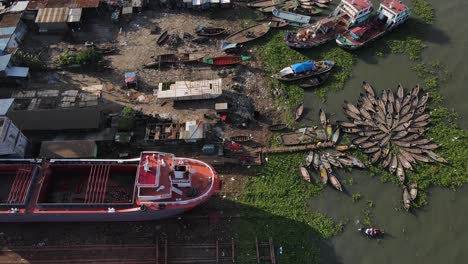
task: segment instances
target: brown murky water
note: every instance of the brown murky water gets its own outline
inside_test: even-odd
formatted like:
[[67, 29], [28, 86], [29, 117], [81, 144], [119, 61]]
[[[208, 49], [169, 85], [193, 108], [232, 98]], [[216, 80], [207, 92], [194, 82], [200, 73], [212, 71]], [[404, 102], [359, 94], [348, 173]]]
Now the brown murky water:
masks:
[[[466, 263], [468, 259], [468, 251], [464, 249], [468, 243], [468, 231], [465, 227], [468, 215], [465, 209], [468, 204], [468, 189], [464, 187], [456, 191], [439, 188], [430, 189], [429, 205], [412, 213], [407, 213], [400, 210], [401, 189], [393, 184], [381, 184], [379, 177], [370, 177], [368, 171], [355, 171], [351, 174], [340, 171], [339, 175], [343, 178], [353, 177], [354, 185], [346, 187], [349, 193], [363, 193], [363, 200], [353, 204], [351, 197], [327, 188], [319, 198], [310, 200], [314, 209], [324, 213], [338, 221], [345, 221], [347, 224], [342, 234], [326, 241], [333, 250], [322, 255], [322, 263], [435, 263]], [[468, 110], [466, 85], [468, 81], [466, 70], [468, 66], [467, 56], [468, 52], [468, 25], [465, 21], [468, 10], [468, 2], [460, 0], [442, 1], [430, 0], [436, 11], [436, 22], [425, 37], [423, 42], [429, 47], [423, 51], [423, 61], [429, 63], [435, 60], [441, 61], [452, 76], [439, 87], [446, 100], [445, 105], [461, 114], [463, 118], [458, 122], [462, 128], [468, 129]], [[341, 108], [343, 100], [355, 102], [361, 90], [362, 80], [370, 81], [378, 90], [390, 88], [395, 89], [397, 84], [401, 83], [408, 88], [421, 81], [417, 77], [405, 55], [392, 55], [382, 58], [361, 52], [352, 73], [353, 77], [346, 84], [343, 90], [329, 95], [327, 102], [323, 103], [311, 92], [306, 92], [307, 120], [316, 120], [319, 107], [336, 114], [331, 118], [335, 121], [344, 118]], [[365, 200], [372, 200], [374, 204], [373, 210], [373, 221], [376, 226], [384, 228], [389, 235], [380, 241], [365, 238], [356, 231], [363, 218], [362, 212], [367, 205]]]

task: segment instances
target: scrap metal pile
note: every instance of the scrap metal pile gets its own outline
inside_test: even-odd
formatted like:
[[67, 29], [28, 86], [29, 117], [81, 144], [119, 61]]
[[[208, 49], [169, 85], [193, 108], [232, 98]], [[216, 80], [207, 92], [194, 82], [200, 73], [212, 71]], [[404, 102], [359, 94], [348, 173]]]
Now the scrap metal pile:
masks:
[[[327, 114], [320, 109], [320, 118], [321, 128], [305, 128], [304, 134], [314, 135], [318, 140], [322, 140], [317, 145], [321, 144], [325, 146], [330, 145], [330, 147], [311, 150], [305, 158], [305, 163], [300, 165], [299, 170], [304, 179], [310, 182], [310, 175], [307, 170], [308, 167], [318, 171], [320, 175], [320, 181], [316, 181], [325, 184], [329, 181], [336, 189], [342, 191], [341, 185], [334, 173], [332, 167], [342, 168], [343, 167], [351, 167], [353, 166], [361, 168], [365, 168], [364, 164], [358, 159], [350, 155], [345, 154], [344, 151], [351, 147], [347, 145], [335, 145], [340, 137], [340, 131], [339, 127], [334, 130], [329, 120], [326, 115]], [[326, 144], [331, 142], [332, 144]]]
[[390, 90], [383, 90], [380, 97], [376, 95], [372, 86], [364, 81], [363, 86], [365, 93], [361, 95], [356, 106], [345, 101], [343, 108], [350, 122], [339, 122], [344, 132], [353, 133], [359, 135], [352, 142], [370, 156], [370, 162], [375, 163], [381, 159], [383, 168], [388, 168], [391, 173], [396, 173], [400, 181], [404, 182], [406, 169], [413, 170], [413, 164], [418, 161], [427, 162], [448, 162], [432, 151], [441, 145], [432, 143], [432, 139], [421, 138], [430, 122], [430, 115], [425, 112], [426, 106], [429, 96], [427, 91], [422, 97], [418, 97], [420, 89], [418, 84], [406, 96], [404, 89], [400, 84], [396, 94]]

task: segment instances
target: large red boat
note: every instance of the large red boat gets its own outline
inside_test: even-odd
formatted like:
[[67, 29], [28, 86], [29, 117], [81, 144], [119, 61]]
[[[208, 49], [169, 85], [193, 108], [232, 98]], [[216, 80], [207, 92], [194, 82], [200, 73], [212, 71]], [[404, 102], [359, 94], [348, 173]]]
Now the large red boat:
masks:
[[129, 221], [161, 219], [179, 214], [192, 208], [208, 199], [219, 187], [219, 182], [217, 174], [211, 166], [199, 160], [175, 157], [172, 153], [152, 152], [142, 152], [139, 158], [123, 160], [88, 159], [14, 160], [0, 160], [0, 222], [95, 221]]
[[340, 34], [355, 26], [362, 24], [369, 18], [373, 9], [373, 6], [371, 2], [367, 0], [341, 0], [341, 2], [329, 17], [324, 18], [314, 23], [310, 26], [298, 30], [297, 33], [293, 32], [287, 32], [284, 37], [285, 42], [289, 47], [303, 49], [312, 48], [323, 44], [335, 39]]
[[386, 0], [380, 4], [380, 5], [376, 15], [369, 21], [360, 26], [356, 27], [345, 32], [336, 38], [336, 42], [342, 49], [355, 50], [381, 37], [409, 19], [410, 9], [400, 1], [392, 0]]

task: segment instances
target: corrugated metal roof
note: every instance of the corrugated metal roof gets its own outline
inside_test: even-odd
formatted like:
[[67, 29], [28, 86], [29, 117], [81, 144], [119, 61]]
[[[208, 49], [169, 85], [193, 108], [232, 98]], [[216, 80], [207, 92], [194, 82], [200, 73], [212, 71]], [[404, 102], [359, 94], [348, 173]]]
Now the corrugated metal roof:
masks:
[[13, 104], [14, 100], [14, 98], [8, 98], [4, 99], [0, 99], [0, 116], [4, 116], [11, 108]]
[[0, 27], [16, 27], [20, 20], [22, 15], [21, 13], [6, 13], [8, 14], [3, 14], [0, 18]]
[[0, 36], [8, 36], [13, 34], [16, 28], [17, 27], [0, 27]]
[[20, 12], [24, 11], [27, 7], [29, 3], [29, 1], [19, 1], [15, 3], [10, 7], [9, 12]]
[[67, 21], [68, 14], [69, 12], [69, 8], [65, 7], [61, 8], [49, 8], [39, 9], [35, 22], [38, 23], [62, 23]]
[[31, 0], [27, 8], [29, 10], [37, 10], [43, 8], [61, 8], [65, 7], [72, 8], [95, 8], [99, 6], [99, 0]]
[[69, 11], [68, 19], [67, 22], [79, 22], [81, 20], [82, 8], [71, 8]]
[[10, 39], [10, 37], [6, 37], [8, 38], [0, 38], [0, 51], [4, 51], [5, 50]]
[[7, 55], [0, 56], [0, 71], [4, 71], [7, 67], [10, 61], [12, 55], [11, 54], [7, 54]]

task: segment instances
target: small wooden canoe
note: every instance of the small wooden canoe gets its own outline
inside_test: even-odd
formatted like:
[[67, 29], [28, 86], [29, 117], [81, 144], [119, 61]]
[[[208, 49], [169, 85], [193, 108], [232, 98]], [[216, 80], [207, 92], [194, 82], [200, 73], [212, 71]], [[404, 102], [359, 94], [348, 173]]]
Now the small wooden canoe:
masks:
[[325, 185], [328, 181], [328, 173], [324, 166], [322, 165], [321, 164], [319, 168], [320, 172], [320, 175], [322, 183], [323, 184]]
[[417, 196], [418, 189], [417, 188], [417, 183], [414, 183], [410, 185], [410, 192], [409, 190], [410, 194], [411, 200], [414, 200]]
[[322, 109], [319, 109], [319, 117], [320, 123], [322, 127], [322, 128], [326, 128], [327, 121], [326, 114]]
[[310, 88], [317, 87], [325, 83], [329, 76], [329, 72], [327, 72], [327, 73], [319, 75], [315, 77], [310, 78], [303, 81], [299, 84], [300, 87], [305, 88]]
[[258, 22], [267, 23], [269, 24], [270, 28], [283, 28], [289, 25], [287, 22], [284, 22], [273, 17], [274, 18], [268, 19], [264, 19], [258, 20]]
[[336, 176], [334, 176], [331, 172], [328, 177], [329, 177], [330, 182], [334, 188], [340, 191], [344, 191], [342, 189], [342, 187], [339, 181]]
[[316, 138], [310, 135], [307, 135], [303, 133], [299, 132], [300, 133], [296, 132], [292, 133], [287, 133], [283, 134], [278, 137], [279, 143], [280, 143], [287, 146], [297, 145], [301, 145], [314, 143], [316, 142]]
[[218, 27], [207, 27], [201, 24], [197, 26], [195, 30], [196, 34], [200, 36], [210, 37], [217, 36], [227, 33], [226, 29]]
[[311, 176], [307, 169], [304, 166], [300, 165], [299, 167], [299, 171], [301, 175], [304, 179], [305, 180], [310, 183], [311, 181]]
[[295, 112], [295, 121], [298, 121], [301, 117], [303, 113], [304, 109], [304, 108], [303, 104], [300, 104], [300, 105], [296, 107]]
[[249, 7], [258, 8], [262, 7], [273, 6], [274, 4], [272, 0], [259, 0], [257, 1], [251, 2], [246, 5]]
[[222, 56], [210, 58], [203, 58], [199, 60], [200, 62], [216, 66], [226, 66], [238, 64], [244, 61], [246, 61], [250, 59], [250, 57], [248, 56], [234, 55], [225, 55], [227, 56]]
[[338, 127], [333, 134], [331, 140], [333, 143], [337, 143], [338, 139], [339, 141], [340, 134], [340, 130]]
[[324, 8], [328, 9], [330, 7], [327, 5], [322, 3], [316, 2], [313, 4], [317, 6], [317, 7]]
[[274, 124], [269, 126], [268, 129], [271, 131], [279, 131], [283, 130], [287, 128], [287, 125], [283, 123], [278, 123], [280, 124]]
[[309, 155], [306, 155], [305, 162], [305, 166], [308, 167], [312, 164], [314, 157], [314, 153], [315, 152], [311, 151], [307, 154]]
[[[285, 81], [289, 82], [312, 77], [320, 75], [329, 72], [336, 65], [335, 61], [324, 60], [322, 61], [309, 61], [298, 63], [282, 69], [279, 73], [272, 75], [272, 77], [281, 81]], [[310, 65], [313, 63], [313, 66]]]
[[409, 192], [407, 188], [405, 187], [403, 191], [403, 207], [408, 211], [410, 209], [411, 203], [411, 197]]
[[230, 141], [239, 142], [247, 142], [251, 140], [253, 138], [250, 136], [244, 135], [240, 135], [238, 136], [234, 136], [229, 138]]
[[168, 36], [169, 38], [168, 31], [164, 31], [159, 37], [157, 41], [157, 43], [159, 46], [163, 45], [166, 40], [167, 42]]
[[224, 40], [225, 43], [238, 44], [246, 43], [252, 41], [261, 37], [268, 33], [270, 27], [268, 23], [262, 23], [257, 25], [241, 30], [230, 35]]

